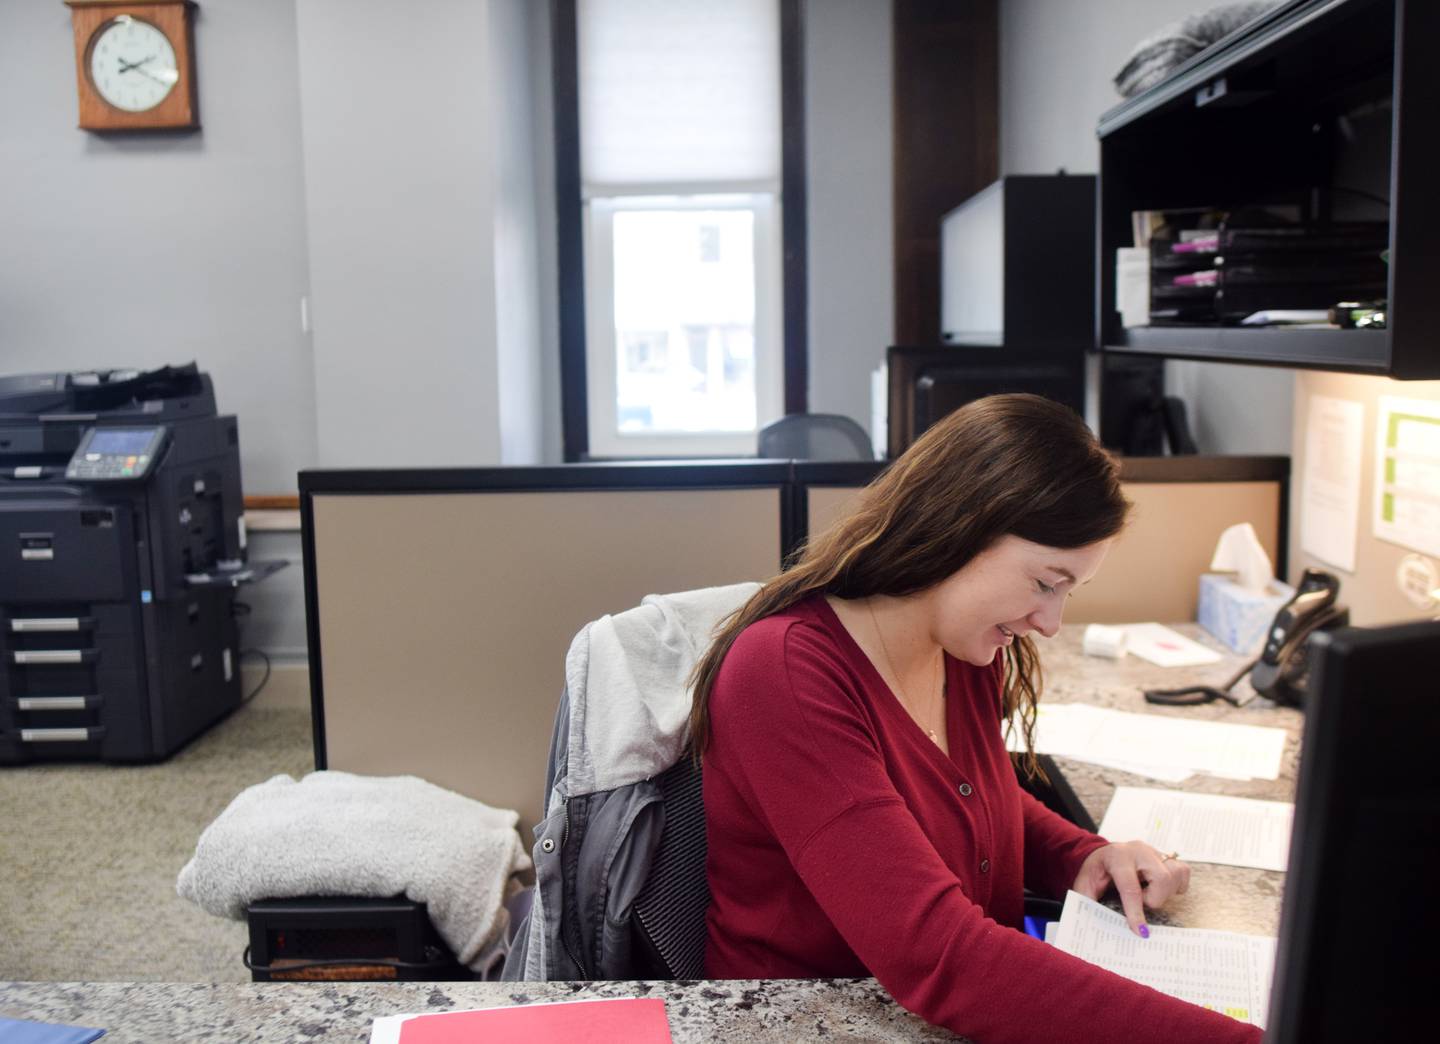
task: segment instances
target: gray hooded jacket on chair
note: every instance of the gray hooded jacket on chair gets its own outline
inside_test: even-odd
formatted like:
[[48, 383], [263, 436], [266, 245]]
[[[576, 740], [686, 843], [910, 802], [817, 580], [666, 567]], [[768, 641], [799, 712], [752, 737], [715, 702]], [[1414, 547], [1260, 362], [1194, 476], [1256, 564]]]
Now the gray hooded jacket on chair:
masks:
[[518, 928], [502, 977], [514, 981], [634, 978], [633, 927], [637, 899], [649, 877], [665, 824], [666, 780], [656, 779], [678, 763], [684, 750], [691, 702], [687, 679], [719, 621], [743, 604], [759, 587], [746, 583], [669, 595], [648, 595], [637, 608], [587, 624], [573, 641], [566, 658], [566, 686], [557, 715], [547, 771], [545, 817], [535, 828], [535, 889], [529, 916]]

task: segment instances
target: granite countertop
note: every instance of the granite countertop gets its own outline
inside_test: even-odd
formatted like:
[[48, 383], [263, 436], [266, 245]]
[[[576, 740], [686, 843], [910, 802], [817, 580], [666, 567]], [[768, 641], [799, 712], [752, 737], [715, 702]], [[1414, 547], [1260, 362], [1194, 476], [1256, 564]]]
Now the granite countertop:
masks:
[[[644, 996], [664, 998], [674, 1041], [795, 1041], [827, 1036], [874, 1041], [952, 1040], [957, 1038], [902, 1010], [873, 978], [857, 980], [567, 983], [268, 983], [230, 984], [104, 983], [0, 983], [0, 1015], [107, 1028], [104, 1044], [148, 1044], [174, 1041], [275, 1043], [321, 1041], [367, 1042], [373, 1020], [380, 1015], [554, 1001]], [[1243, 664], [1192, 623], [1175, 629], [1225, 654], [1221, 662], [1202, 668], [1161, 669], [1131, 656], [1116, 661], [1087, 657], [1079, 650], [1084, 627], [1072, 627], [1041, 645], [1047, 702], [1086, 702], [1110, 708], [1198, 720], [1251, 724], [1285, 729], [1288, 735], [1279, 780], [1237, 782], [1197, 774], [1182, 785], [1185, 790], [1275, 800], [1293, 800], [1302, 715], [1257, 696], [1240, 709], [1221, 702], [1179, 709], [1144, 704], [1141, 688], [1226, 681]], [[1156, 922], [1270, 935], [1277, 934], [1283, 873], [1194, 863], [1190, 891], [1151, 916]], [[1068, 759], [1057, 759], [1064, 775], [1098, 823], [1116, 786], [1168, 787], [1165, 783]]]
[[[1278, 780], [1235, 781], [1197, 773], [1179, 786], [1071, 759], [1057, 758], [1065, 777], [1097, 823], [1101, 821], [1116, 786], [1174, 789], [1275, 801], [1294, 801], [1303, 715], [1298, 709], [1281, 706], [1254, 693], [1245, 678], [1233, 690], [1239, 698], [1252, 697], [1239, 709], [1223, 701], [1187, 707], [1161, 707], [1144, 702], [1143, 688], [1171, 688], [1193, 683], [1224, 685], [1247, 660], [1230, 652], [1196, 624], [1171, 625], [1177, 631], [1222, 654], [1222, 661], [1205, 667], [1161, 668], [1129, 654], [1117, 661], [1087, 656], [1080, 650], [1084, 626], [1065, 627], [1056, 638], [1040, 643], [1045, 685], [1042, 703], [1083, 702], [1112, 709], [1193, 720], [1217, 721], [1285, 729], [1287, 736]], [[1150, 918], [1156, 923], [1276, 936], [1284, 876], [1283, 872], [1194, 863], [1189, 893], [1175, 898]]]
[[310, 1044], [315, 1041], [367, 1043], [373, 1020], [379, 1016], [554, 1001], [626, 997], [663, 997], [672, 1036], [675, 1042], [789, 1042], [826, 1037], [871, 1041], [952, 1041], [958, 1038], [901, 1009], [873, 979], [853, 980], [738, 980], [719, 982], [506, 983], [304, 983], [208, 984], [129, 983], [0, 983], [0, 1014], [108, 1029], [100, 1044], [203, 1044]]

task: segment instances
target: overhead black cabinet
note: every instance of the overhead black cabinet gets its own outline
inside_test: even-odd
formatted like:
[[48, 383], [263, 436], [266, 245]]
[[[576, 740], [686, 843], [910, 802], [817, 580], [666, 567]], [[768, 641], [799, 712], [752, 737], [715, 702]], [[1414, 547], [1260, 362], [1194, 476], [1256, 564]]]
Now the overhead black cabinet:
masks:
[[[1097, 127], [1101, 145], [1097, 341], [1107, 351], [1360, 372], [1409, 379], [1440, 378], [1440, 50], [1440, 4], [1430, 0], [1292, 0], [1190, 60], [1164, 81], [1105, 113]], [[1115, 306], [1116, 250], [1133, 244], [1131, 216], [1134, 211], [1288, 206], [1306, 222], [1382, 221], [1388, 223], [1388, 323], [1384, 329], [1306, 329], [1225, 325], [1124, 327]]]

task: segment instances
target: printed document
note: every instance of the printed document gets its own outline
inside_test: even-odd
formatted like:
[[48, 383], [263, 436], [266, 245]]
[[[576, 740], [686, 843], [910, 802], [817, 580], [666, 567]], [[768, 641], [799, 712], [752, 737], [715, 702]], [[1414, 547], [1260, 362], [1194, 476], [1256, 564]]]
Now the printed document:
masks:
[[1302, 550], [1331, 565], [1350, 572], [1355, 571], [1356, 547], [1360, 510], [1364, 431], [1364, 405], [1359, 402], [1315, 395], [1310, 400], [1306, 429], [1306, 457], [1302, 482], [1302, 509], [1300, 513], [1300, 540]]
[[[1286, 735], [1283, 729], [1115, 711], [1086, 704], [1040, 704], [1036, 725], [1036, 752], [1116, 767], [1162, 779], [1179, 773], [1202, 772], [1235, 780], [1278, 779]], [[1012, 750], [1022, 747], [1019, 735], [1012, 731], [1008, 739]]]
[[1150, 925], [1148, 940], [1133, 935], [1122, 915], [1073, 891], [1067, 894], [1055, 938], [1056, 948], [1162, 992], [1261, 1027], [1267, 1016], [1276, 947], [1275, 938], [1219, 931]]
[[1164, 852], [1175, 852], [1185, 861], [1223, 864], [1277, 871], [1286, 869], [1294, 808], [1294, 804], [1216, 795], [1122, 786], [1116, 789], [1098, 833], [1115, 841], [1141, 840]]
[[1440, 557], [1440, 403], [1387, 396], [1380, 396], [1375, 462], [1373, 531], [1376, 537], [1424, 554]]

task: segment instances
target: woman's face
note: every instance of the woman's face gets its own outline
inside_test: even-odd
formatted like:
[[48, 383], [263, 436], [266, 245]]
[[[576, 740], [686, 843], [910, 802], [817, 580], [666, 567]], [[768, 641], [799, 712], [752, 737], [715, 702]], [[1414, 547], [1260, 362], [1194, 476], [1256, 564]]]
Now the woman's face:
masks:
[[1113, 540], [1108, 539], [1076, 549], [1053, 548], [1006, 534], [927, 594], [931, 601], [932, 637], [953, 657], [980, 667], [991, 663], [998, 651], [1034, 631], [1048, 638], [1058, 632], [1066, 599], [1076, 586], [1088, 582], [1098, 571]]

